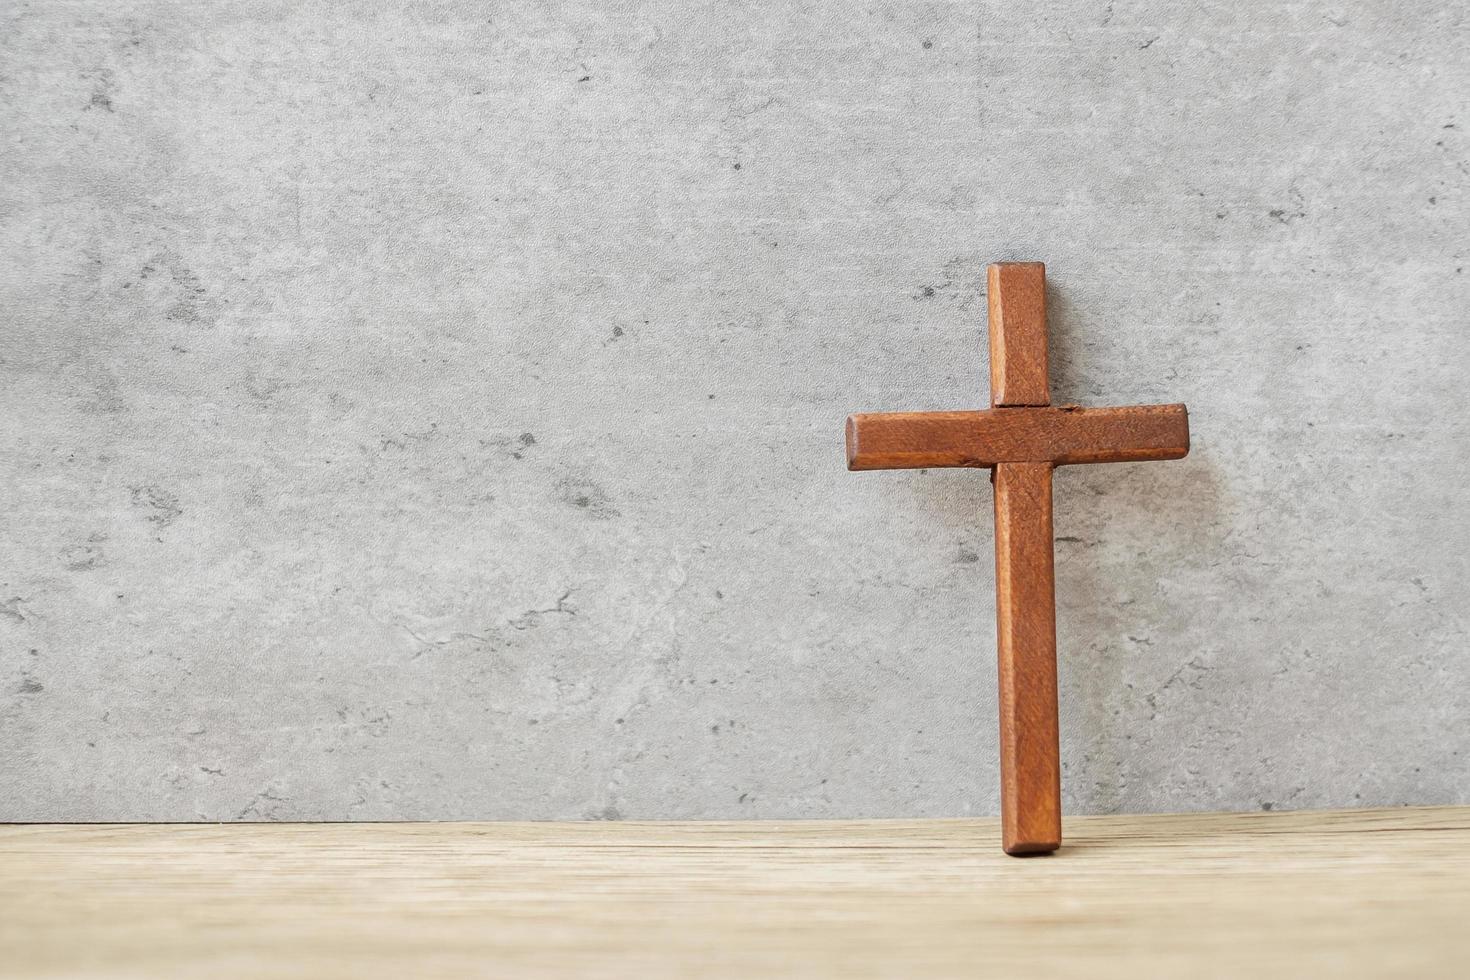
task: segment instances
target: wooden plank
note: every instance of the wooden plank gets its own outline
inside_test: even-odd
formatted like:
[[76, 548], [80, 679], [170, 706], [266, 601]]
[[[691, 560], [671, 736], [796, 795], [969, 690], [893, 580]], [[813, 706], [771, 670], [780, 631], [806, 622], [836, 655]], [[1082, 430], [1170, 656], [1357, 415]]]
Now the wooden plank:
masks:
[[1039, 262], [991, 264], [988, 268], [987, 286], [992, 406], [1044, 406], [1049, 404], [1047, 325], [1045, 294], [1045, 265]]
[[1057, 407], [1045, 408], [1007, 408], [965, 412], [877, 413], [849, 415], [846, 432], [848, 468], [854, 470], [948, 467], [990, 467], [1002, 462], [1048, 462], [1055, 465], [1176, 459], [1187, 455], [1189, 447], [1188, 415], [1184, 404], [1104, 408]]
[[1060, 771], [1055, 620], [1052, 497], [1052, 466], [1048, 463], [1001, 463], [994, 468], [994, 490], [1000, 744], [1001, 803], [1004, 851], [1015, 856], [1055, 851], [1061, 841]]
[[1070, 977], [1106, 980], [1146, 976], [1459, 977], [1469, 959], [1470, 807], [1347, 812], [1068, 817], [1068, 840], [1054, 856], [1017, 861], [999, 852], [995, 819], [691, 824], [687, 823], [34, 826], [0, 826], [0, 972], [13, 976], [202, 977], [645, 977]]

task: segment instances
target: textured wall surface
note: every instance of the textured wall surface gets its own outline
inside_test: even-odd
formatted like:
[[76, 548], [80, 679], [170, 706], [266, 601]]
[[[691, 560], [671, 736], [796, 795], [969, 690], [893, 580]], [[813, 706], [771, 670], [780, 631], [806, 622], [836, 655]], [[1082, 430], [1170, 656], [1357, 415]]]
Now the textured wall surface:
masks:
[[1186, 461], [1063, 469], [1055, 482], [1065, 802], [1075, 812], [1470, 802], [1470, 412], [1470, 206], [1470, 37], [1463, 3], [566, 3], [9, 2], [0, 36], [0, 819], [672, 818], [984, 814], [998, 809], [991, 494], [983, 471], [846, 473], [841, 424], [848, 411], [980, 407], [986, 400], [984, 264], [1038, 258], [1050, 268], [1054, 398], [1091, 404], [1187, 401], [1195, 445]]

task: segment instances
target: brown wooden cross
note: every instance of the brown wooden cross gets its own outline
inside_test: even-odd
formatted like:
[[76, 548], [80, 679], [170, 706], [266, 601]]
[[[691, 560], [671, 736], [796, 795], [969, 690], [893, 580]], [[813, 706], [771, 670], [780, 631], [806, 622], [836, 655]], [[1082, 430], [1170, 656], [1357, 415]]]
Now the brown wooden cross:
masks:
[[1004, 851], [1015, 855], [1051, 852], [1061, 845], [1061, 828], [1051, 471], [1063, 464], [1178, 459], [1188, 454], [1188, 412], [1183, 404], [1108, 408], [1054, 407], [1050, 405], [1043, 263], [1000, 263], [988, 267], [991, 410], [950, 412], [855, 414], [845, 424], [849, 470], [949, 467], [991, 467], [994, 487], [1002, 826]]

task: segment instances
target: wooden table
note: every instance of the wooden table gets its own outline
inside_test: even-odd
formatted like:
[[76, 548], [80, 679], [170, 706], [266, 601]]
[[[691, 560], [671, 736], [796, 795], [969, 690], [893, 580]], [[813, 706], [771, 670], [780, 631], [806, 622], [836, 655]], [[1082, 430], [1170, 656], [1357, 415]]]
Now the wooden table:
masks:
[[999, 853], [995, 820], [697, 823], [0, 826], [0, 973], [8, 976], [251, 977], [339, 976], [924, 977], [1470, 976], [1470, 808], [1421, 808], [1354, 812], [1070, 818], [1065, 846], [1053, 856], [1016, 859]]

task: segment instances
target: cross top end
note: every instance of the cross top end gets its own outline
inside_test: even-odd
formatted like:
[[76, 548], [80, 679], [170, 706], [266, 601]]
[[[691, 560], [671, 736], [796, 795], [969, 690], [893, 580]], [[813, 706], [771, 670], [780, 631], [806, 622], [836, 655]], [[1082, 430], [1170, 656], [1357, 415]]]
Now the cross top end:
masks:
[[994, 482], [1002, 832], [1004, 851], [1014, 855], [1050, 853], [1061, 843], [1060, 768], [1056, 679], [1052, 472], [1058, 465], [1179, 459], [1189, 452], [1188, 414], [1183, 404], [1101, 408], [1050, 405], [1044, 269], [1043, 263], [995, 263], [987, 269], [992, 408], [978, 411], [854, 414], [846, 420], [847, 463], [850, 470], [950, 467], [992, 468]]

